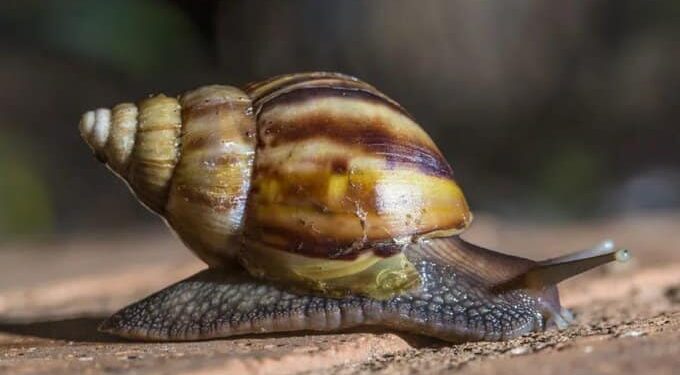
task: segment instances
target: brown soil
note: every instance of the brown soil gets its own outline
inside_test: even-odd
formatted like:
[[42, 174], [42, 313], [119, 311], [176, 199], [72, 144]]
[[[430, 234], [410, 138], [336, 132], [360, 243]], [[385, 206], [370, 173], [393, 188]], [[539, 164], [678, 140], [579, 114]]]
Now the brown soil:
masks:
[[575, 310], [578, 323], [563, 332], [551, 331], [529, 335], [508, 342], [453, 345], [421, 337], [382, 332], [357, 332], [325, 335], [305, 334], [242, 338], [185, 343], [141, 343], [125, 341], [96, 332], [96, 327], [103, 318], [122, 306], [201, 269], [202, 265], [171, 236], [166, 234], [141, 234], [72, 240], [50, 245], [17, 245], [0, 248], [0, 373], [181, 373], [204, 374], [242, 373], [327, 373], [331, 374], [382, 373], [434, 373], [455, 371], [472, 374], [511, 373], [601, 373], [622, 374], [645, 373], [677, 373], [680, 365], [680, 215], [650, 215], [641, 217], [567, 226], [510, 225], [481, 217], [466, 237], [478, 243], [535, 258], [543, 258], [590, 245], [608, 236], [634, 251], [634, 262], [605, 267], [564, 283], [561, 287], [563, 304]]

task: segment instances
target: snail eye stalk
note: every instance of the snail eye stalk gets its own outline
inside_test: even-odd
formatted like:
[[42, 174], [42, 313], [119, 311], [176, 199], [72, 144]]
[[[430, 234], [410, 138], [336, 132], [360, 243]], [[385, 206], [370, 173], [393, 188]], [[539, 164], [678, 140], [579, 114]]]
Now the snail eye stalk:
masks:
[[606, 240], [592, 248], [539, 262], [538, 261], [537, 266], [527, 271], [523, 278], [526, 285], [531, 288], [539, 289], [547, 286], [554, 285], [564, 280], [594, 268], [613, 261], [626, 262], [630, 259], [630, 251], [626, 249], [616, 249], [612, 240]]

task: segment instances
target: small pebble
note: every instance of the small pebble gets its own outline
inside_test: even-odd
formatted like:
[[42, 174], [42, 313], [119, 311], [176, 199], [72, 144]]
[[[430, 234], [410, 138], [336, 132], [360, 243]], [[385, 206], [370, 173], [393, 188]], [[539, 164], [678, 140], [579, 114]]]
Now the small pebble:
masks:
[[619, 337], [623, 338], [624, 337], [638, 337], [646, 335], [646, 333], [645, 332], [632, 330], [633, 331], [628, 331], [623, 333], [618, 336]]
[[519, 346], [521, 347], [517, 347], [510, 350], [510, 354], [514, 356], [521, 355], [528, 353], [531, 350], [526, 346]]
[[592, 353], [594, 349], [593, 347], [589, 345], [589, 346], [584, 347], [584, 349], [583, 349], [586, 354]]
[[81, 361], [91, 361], [95, 358], [87, 356], [86, 356], [84, 357], [79, 357], [78, 360]]

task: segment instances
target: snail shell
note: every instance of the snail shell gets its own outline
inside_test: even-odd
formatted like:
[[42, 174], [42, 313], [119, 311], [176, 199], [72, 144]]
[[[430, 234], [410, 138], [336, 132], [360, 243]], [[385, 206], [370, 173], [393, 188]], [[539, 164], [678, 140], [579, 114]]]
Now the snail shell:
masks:
[[158, 95], [135, 104], [123, 103], [109, 111], [102, 109], [84, 114], [80, 130], [97, 155], [127, 182], [140, 200], [150, 209], [163, 216], [189, 247], [212, 267], [222, 267], [236, 257], [255, 276], [288, 282], [327, 294], [342, 295], [352, 292], [383, 298], [416, 285], [420, 279], [403, 252], [408, 245], [422, 239], [460, 234], [473, 219], [462, 192], [454, 180], [451, 168], [429, 136], [400, 105], [371, 86], [355, 78], [335, 73], [306, 73], [281, 76], [240, 88], [212, 85], [187, 92], [176, 99]]

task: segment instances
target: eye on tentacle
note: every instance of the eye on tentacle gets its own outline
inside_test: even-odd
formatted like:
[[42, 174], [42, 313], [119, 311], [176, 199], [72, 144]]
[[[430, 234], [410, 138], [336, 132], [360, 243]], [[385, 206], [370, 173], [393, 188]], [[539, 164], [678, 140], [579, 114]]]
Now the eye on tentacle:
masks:
[[615, 249], [613, 241], [606, 240], [592, 248], [539, 262], [523, 276], [523, 282], [527, 287], [537, 289], [555, 284], [594, 268], [613, 261], [626, 262], [630, 259], [630, 252], [626, 249]]

